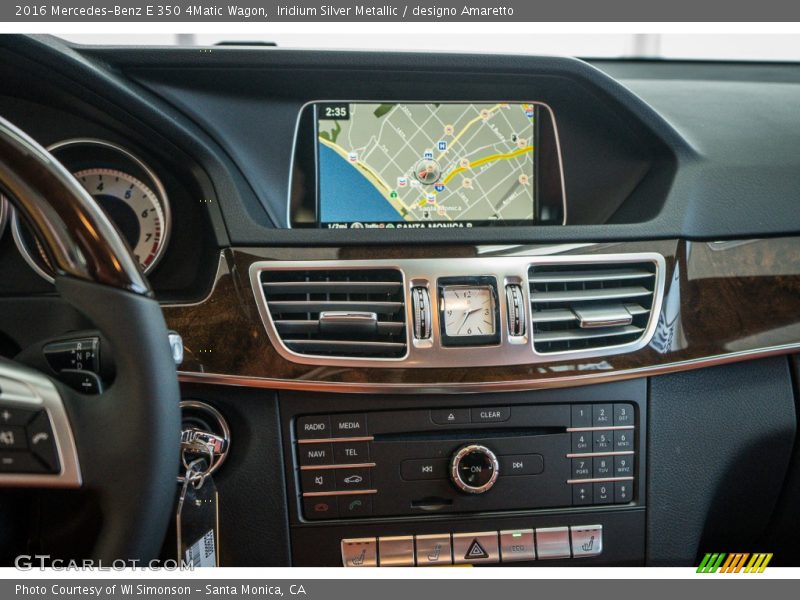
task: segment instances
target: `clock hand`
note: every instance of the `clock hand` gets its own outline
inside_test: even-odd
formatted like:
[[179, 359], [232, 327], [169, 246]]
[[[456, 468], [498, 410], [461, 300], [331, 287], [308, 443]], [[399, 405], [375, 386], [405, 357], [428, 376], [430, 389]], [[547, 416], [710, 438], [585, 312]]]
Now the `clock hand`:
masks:
[[465, 311], [463, 320], [456, 333], [460, 333], [462, 328], [466, 323], [470, 315], [476, 312], [481, 310], [481, 308], [480, 307]]

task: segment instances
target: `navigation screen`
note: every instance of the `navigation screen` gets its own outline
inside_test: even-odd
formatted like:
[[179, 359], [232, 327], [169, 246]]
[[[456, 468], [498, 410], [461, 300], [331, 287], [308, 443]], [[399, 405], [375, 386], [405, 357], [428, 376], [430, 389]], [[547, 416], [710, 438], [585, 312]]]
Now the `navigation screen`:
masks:
[[530, 224], [534, 220], [535, 184], [536, 111], [534, 103], [323, 103], [316, 105], [318, 149], [318, 197], [320, 226], [332, 228], [468, 227], [486, 225]]

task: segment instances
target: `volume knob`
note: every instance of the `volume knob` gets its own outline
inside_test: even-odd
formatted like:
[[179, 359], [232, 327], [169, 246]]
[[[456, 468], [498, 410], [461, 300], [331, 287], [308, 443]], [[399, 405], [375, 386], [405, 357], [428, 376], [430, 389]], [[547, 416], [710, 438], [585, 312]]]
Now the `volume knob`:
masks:
[[470, 444], [459, 449], [452, 457], [450, 473], [453, 483], [463, 492], [474, 494], [480, 494], [489, 490], [496, 482], [499, 472], [499, 464], [496, 456], [491, 450], [484, 446], [475, 444]]

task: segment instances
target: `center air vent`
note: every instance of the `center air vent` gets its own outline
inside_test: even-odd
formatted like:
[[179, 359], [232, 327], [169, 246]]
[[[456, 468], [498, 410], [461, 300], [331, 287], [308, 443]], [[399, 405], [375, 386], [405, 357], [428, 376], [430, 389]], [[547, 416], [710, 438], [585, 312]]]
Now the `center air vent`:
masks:
[[277, 334], [286, 347], [297, 354], [343, 358], [402, 358], [407, 351], [403, 277], [401, 272], [395, 269], [311, 269], [265, 271], [261, 273], [261, 283], [267, 306]]
[[587, 350], [600, 350], [640, 342], [646, 334], [654, 301], [657, 278], [655, 262], [616, 264], [567, 264], [534, 266], [529, 269], [529, 280], [532, 314], [534, 349], [540, 353], [550, 353]]

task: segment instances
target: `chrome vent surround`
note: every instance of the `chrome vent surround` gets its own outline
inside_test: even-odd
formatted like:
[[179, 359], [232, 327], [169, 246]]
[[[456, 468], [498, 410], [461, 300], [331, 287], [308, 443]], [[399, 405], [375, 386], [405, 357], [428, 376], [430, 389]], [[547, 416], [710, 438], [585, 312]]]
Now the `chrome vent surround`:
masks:
[[265, 270], [260, 273], [260, 282], [270, 319], [281, 342], [288, 350], [298, 355], [355, 359], [401, 359], [407, 352], [406, 315], [403, 275], [400, 270], [387, 268], [365, 269], [329, 268], [325, 269], [285, 270]]
[[658, 276], [656, 263], [648, 261], [624, 263], [549, 264], [530, 266], [528, 274], [534, 349], [537, 353], [546, 354], [581, 351], [597, 351], [600, 355], [605, 349], [639, 343], [647, 334], [658, 290]]

